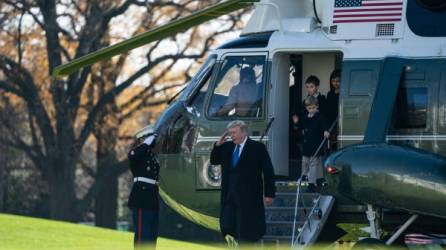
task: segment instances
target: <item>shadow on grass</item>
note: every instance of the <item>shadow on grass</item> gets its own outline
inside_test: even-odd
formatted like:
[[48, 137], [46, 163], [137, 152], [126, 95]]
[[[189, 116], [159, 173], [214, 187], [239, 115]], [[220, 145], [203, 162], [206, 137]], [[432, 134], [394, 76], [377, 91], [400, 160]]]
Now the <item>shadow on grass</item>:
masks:
[[160, 211], [159, 232], [159, 236], [161, 237], [184, 241], [206, 244], [220, 244], [224, 243], [222, 237], [219, 232], [213, 231], [193, 223], [181, 216], [169, 207], [163, 202], [160, 202]]

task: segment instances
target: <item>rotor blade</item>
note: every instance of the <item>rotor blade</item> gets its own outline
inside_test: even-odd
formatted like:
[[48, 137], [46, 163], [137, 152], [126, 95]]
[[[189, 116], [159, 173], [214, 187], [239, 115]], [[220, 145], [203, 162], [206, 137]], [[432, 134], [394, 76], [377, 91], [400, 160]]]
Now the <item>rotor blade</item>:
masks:
[[134, 37], [108, 47], [106, 47], [73, 60], [70, 62], [56, 67], [53, 72], [53, 76], [57, 77], [60, 76], [68, 75], [80, 69], [80, 68], [88, 66], [102, 60], [108, 59], [116, 55], [121, 54], [133, 49], [158, 40], [183, 32], [192, 27], [198, 25], [207, 21], [229, 13], [252, 5], [253, 2], [257, 2], [260, 0], [229, 0], [198, 11], [190, 15], [171, 22], [165, 25], [159, 26], [148, 31], [137, 35]]

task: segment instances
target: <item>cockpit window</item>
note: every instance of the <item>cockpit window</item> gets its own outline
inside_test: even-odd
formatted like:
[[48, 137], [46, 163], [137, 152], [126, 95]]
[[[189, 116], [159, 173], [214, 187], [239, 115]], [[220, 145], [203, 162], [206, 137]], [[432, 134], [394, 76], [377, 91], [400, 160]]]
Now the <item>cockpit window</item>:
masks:
[[181, 101], [189, 100], [196, 91], [197, 87], [204, 81], [209, 79], [207, 79], [211, 73], [213, 67], [216, 62], [217, 58], [217, 55], [211, 55], [192, 79], [182, 94], [180, 98]]
[[257, 118], [262, 116], [263, 110], [263, 98], [265, 81], [264, 76], [266, 63], [265, 56], [230, 56], [225, 58], [221, 65], [220, 69], [213, 92], [207, 114], [211, 117], [232, 117], [236, 118], [245, 117], [253, 117]]
[[193, 92], [195, 93], [191, 98], [188, 104], [188, 108], [192, 108], [195, 109], [195, 115], [200, 116], [203, 110], [203, 107], [207, 91], [211, 78], [210, 76], [209, 76], [202, 80], [205, 80], [204, 84], [200, 84], [202, 85], [195, 91]]

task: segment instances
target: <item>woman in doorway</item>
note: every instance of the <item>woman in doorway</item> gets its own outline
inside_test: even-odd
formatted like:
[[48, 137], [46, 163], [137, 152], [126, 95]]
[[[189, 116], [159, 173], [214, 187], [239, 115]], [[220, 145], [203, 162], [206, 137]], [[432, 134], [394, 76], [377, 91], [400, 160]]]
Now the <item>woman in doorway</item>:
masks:
[[326, 104], [325, 115], [328, 123], [332, 129], [330, 132], [330, 138], [329, 143], [330, 153], [337, 149], [337, 127], [338, 111], [339, 101], [340, 83], [341, 77], [340, 73], [341, 73], [339, 69], [335, 69], [330, 76], [330, 90], [327, 95]]

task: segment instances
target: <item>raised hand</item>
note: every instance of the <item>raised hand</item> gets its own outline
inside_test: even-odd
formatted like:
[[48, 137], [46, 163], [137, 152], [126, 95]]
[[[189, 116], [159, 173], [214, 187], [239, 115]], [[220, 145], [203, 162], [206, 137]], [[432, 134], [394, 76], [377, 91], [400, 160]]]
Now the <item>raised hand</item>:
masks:
[[297, 115], [293, 115], [292, 118], [294, 124], [297, 124], [299, 121], [299, 117]]
[[226, 136], [227, 136], [229, 132], [227, 131], [225, 131], [222, 135], [219, 140], [216, 144], [218, 146], [219, 146], [226, 142]]

